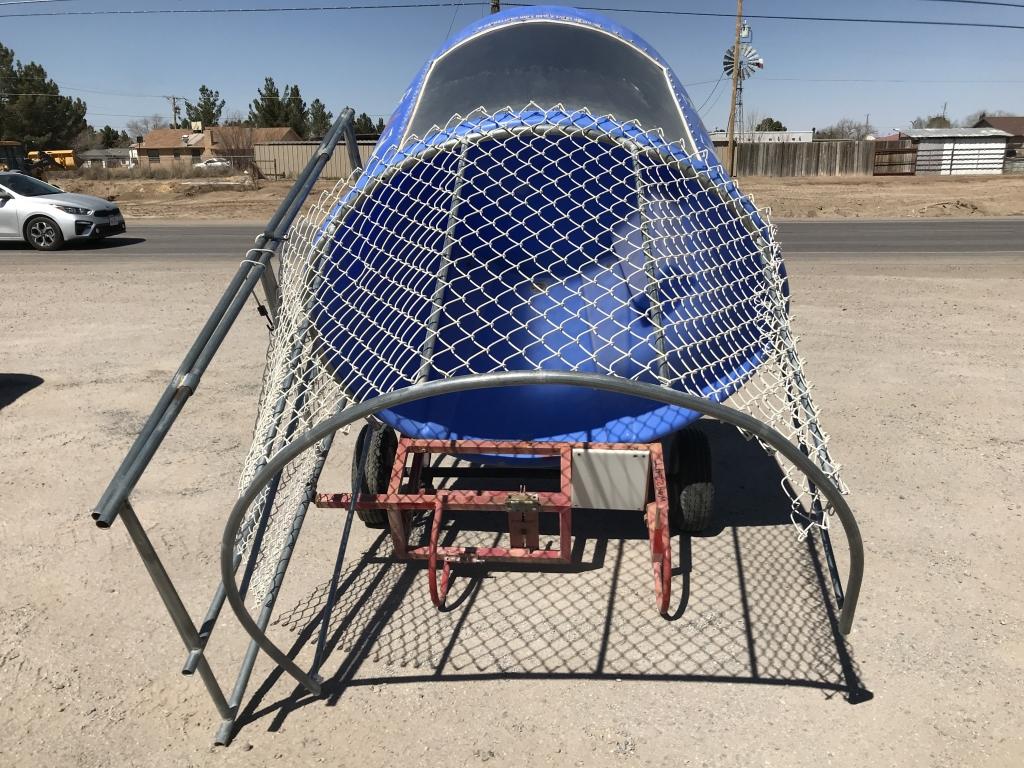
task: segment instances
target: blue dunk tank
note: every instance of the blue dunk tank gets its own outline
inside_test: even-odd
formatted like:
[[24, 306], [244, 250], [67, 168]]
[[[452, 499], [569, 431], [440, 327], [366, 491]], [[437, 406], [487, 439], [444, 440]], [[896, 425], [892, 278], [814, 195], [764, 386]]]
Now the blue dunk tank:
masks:
[[[777, 287], [764, 265], [772, 239], [768, 226], [722, 171], [688, 96], [664, 60], [636, 35], [602, 17], [562, 8], [541, 7], [506, 12], [472, 25], [434, 54], [411, 85], [356, 185], [337, 206], [331, 219], [341, 224], [336, 241], [328, 245], [313, 321], [324, 343], [326, 364], [358, 399], [433, 379], [500, 370], [559, 370], [594, 372], [662, 384], [721, 402], [743, 384], [770, 351], [776, 319], [765, 307]], [[650, 442], [686, 427], [698, 414], [632, 397], [570, 387], [534, 387], [466, 392], [423, 400], [380, 413], [380, 418], [406, 436], [422, 438]]]
[[[779, 350], [780, 329], [786, 328], [787, 281], [770, 225], [724, 171], [684, 89], [663, 59], [636, 35], [602, 17], [562, 7], [535, 7], [496, 14], [463, 30], [430, 58], [405, 94], [362, 173], [324, 217], [307, 247], [305, 310], [319, 362], [350, 400], [364, 402], [389, 393], [471, 375], [532, 371], [596, 374], [676, 390], [717, 404], [738, 393]], [[430, 560], [432, 596], [441, 604], [452, 562], [525, 558], [567, 560], [571, 508], [636, 510], [648, 514], [661, 608], [668, 608], [668, 526], [698, 531], [710, 523], [712, 492], [707, 442], [701, 432], [686, 428], [701, 414], [628, 392], [559, 383], [451, 390], [380, 410], [359, 436], [353, 470], [354, 493], [321, 496], [322, 506], [354, 506], [366, 524], [391, 527], [397, 554]], [[438, 530], [449, 511], [508, 510], [512, 537], [511, 548], [438, 547]], [[433, 467], [429, 458], [441, 454], [488, 469], [523, 494], [436, 492], [437, 480], [461, 477]], [[407, 547], [411, 515], [418, 510], [434, 512], [432, 546]], [[563, 533], [557, 550], [540, 546], [537, 512], [558, 512]], [[533, 491], [517, 472], [535, 478], [548, 467], [555, 486]], [[441, 589], [432, 578], [438, 561], [445, 565]]]

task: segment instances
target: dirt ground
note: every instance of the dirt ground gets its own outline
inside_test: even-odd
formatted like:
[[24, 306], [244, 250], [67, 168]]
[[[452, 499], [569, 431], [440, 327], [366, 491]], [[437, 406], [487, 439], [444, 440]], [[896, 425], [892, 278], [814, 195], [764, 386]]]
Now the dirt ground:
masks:
[[[935, 177], [834, 177], [782, 178], [752, 177], [739, 180], [743, 191], [753, 196], [759, 205], [770, 206], [777, 218], [902, 218], [1012, 216], [1024, 215], [1024, 176]], [[261, 182], [258, 192], [245, 177], [210, 180], [124, 180], [92, 181], [72, 177], [55, 181], [69, 191], [86, 193], [116, 200], [127, 216], [137, 218], [238, 219], [268, 219], [291, 184], [287, 181]], [[320, 182], [311, 198], [333, 186], [335, 182]]]
[[[210, 746], [218, 719], [199, 680], [179, 675], [185, 653], [122, 526], [99, 531], [89, 519], [90, 510], [231, 273], [236, 262], [71, 253], [41, 259], [27, 251], [0, 252], [4, 297], [0, 307], [0, 542], [0, 764], [58, 766], [451, 765], [658, 766], [1020, 766], [1024, 752], [1024, 671], [1020, 475], [1024, 454], [1021, 370], [1024, 270], [1020, 255], [992, 254], [966, 263], [949, 254], [923, 258], [802, 256], [788, 263], [803, 353], [864, 534], [869, 559], [861, 607], [849, 642], [838, 637], [824, 588], [821, 554], [799, 542], [784, 518], [772, 465], [729, 430], [707, 426], [715, 446], [719, 527], [710, 535], [677, 542], [676, 598], [680, 616], [665, 622], [653, 609], [646, 540], [629, 521], [593, 519], [581, 529], [581, 566], [572, 573], [493, 572], [459, 579], [457, 606], [442, 615], [430, 608], [424, 572], [391, 562], [377, 533], [357, 526], [345, 570], [346, 592], [332, 617], [325, 699], [311, 700], [259, 659], [236, 740], [228, 749]], [[219, 539], [250, 434], [267, 334], [260, 319], [247, 309], [133, 499], [186, 604], [201, 617], [217, 582]], [[273, 636], [309, 661], [309, 626], [322, 606], [340, 527], [337, 511], [312, 510], [279, 605]], [[230, 687], [245, 639], [226, 610], [208, 653], [223, 686]], [[344, 490], [352, 436], [338, 439], [322, 488]]]

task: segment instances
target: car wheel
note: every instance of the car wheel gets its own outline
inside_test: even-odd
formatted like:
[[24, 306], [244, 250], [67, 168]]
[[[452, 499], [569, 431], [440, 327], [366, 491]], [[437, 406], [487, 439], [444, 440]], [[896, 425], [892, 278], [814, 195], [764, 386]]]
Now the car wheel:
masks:
[[62, 232], [55, 222], [48, 218], [40, 216], [31, 219], [26, 223], [24, 232], [26, 240], [33, 249], [44, 251], [53, 251], [58, 249], [64, 244], [64, 238]]

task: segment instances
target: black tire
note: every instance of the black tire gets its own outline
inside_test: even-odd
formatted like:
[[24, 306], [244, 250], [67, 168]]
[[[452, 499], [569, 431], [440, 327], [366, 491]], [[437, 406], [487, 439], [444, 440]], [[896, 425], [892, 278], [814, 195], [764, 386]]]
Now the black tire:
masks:
[[25, 223], [24, 235], [27, 242], [33, 249], [41, 251], [56, 251], [64, 245], [64, 237], [59, 227], [53, 220], [43, 216], [35, 216]]
[[713, 518], [714, 492], [710, 447], [707, 437], [703, 432], [695, 428], [687, 428], [673, 435], [669, 449], [667, 474], [670, 506], [670, 530], [674, 533], [696, 533], [709, 529]]
[[[363, 453], [363, 445], [368, 441], [365, 465], [361, 483], [358, 489], [361, 493], [379, 494], [387, 491], [395, 459], [398, 442], [396, 432], [385, 425], [378, 428], [370, 424], [364, 424], [357, 437], [352, 460], [352, 485], [353, 491], [357, 490], [359, 460]], [[383, 509], [358, 510], [357, 514], [367, 527], [376, 529], [385, 528], [388, 520], [387, 511]]]

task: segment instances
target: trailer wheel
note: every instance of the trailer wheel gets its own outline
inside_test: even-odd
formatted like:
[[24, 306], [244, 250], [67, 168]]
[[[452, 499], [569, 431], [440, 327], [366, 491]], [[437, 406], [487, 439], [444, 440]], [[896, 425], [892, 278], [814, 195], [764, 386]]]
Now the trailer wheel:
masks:
[[714, 491], [711, 462], [710, 446], [706, 435], [698, 429], [689, 428], [677, 432], [673, 437], [669, 452], [668, 478], [670, 509], [669, 513], [670, 527], [673, 533], [694, 533], [709, 529], [713, 514]]
[[[352, 460], [352, 489], [363, 493], [378, 494], [386, 492], [389, 484], [397, 449], [397, 435], [390, 427], [364, 424], [357, 437]], [[357, 514], [367, 527], [379, 529], [387, 526], [388, 518], [386, 509], [356, 509]], [[366, 452], [366, 461], [361, 483], [357, 490], [359, 462], [365, 441], [369, 441]]]

